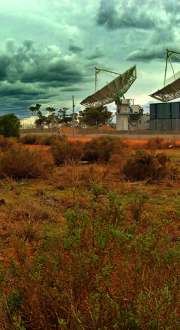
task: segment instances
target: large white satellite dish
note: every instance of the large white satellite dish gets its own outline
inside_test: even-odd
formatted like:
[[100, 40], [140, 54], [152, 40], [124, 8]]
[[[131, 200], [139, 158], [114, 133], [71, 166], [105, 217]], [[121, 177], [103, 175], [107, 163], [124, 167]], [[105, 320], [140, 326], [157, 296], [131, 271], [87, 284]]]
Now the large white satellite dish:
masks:
[[96, 72], [96, 76], [97, 78], [97, 73], [101, 71], [106, 72], [117, 74], [118, 74], [118, 77], [113, 80], [105, 86], [93, 94], [89, 96], [80, 103], [86, 107], [92, 108], [96, 108], [103, 105], [108, 104], [114, 101], [120, 100], [122, 96], [126, 93], [132, 84], [133, 84], [137, 77], [136, 70], [136, 65], [135, 65], [129, 69], [122, 74], [119, 74], [111, 71], [100, 69], [95, 68]]

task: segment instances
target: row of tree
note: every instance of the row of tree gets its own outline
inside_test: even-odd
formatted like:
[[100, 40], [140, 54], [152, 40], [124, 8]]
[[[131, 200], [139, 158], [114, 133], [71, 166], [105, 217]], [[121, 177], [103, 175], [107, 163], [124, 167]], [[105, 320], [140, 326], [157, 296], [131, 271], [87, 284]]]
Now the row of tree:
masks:
[[[56, 110], [52, 107], [50, 107], [46, 108], [46, 111], [48, 111], [48, 115], [47, 116], [43, 115], [42, 111], [40, 110], [41, 106], [40, 104], [36, 104], [35, 108], [34, 106], [30, 107], [31, 114], [36, 117], [36, 118], [35, 122], [36, 126], [41, 127], [41, 130], [43, 130], [43, 127], [46, 126], [50, 127], [50, 125], [55, 125], [63, 123], [67, 123], [72, 121], [72, 115], [67, 115], [66, 111], [67, 113], [68, 108], [59, 109], [56, 115]], [[77, 117], [76, 113], [75, 115], [75, 119]]]
[[[47, 116], [43, 115], [41, 109], [40, 111], [41, 105], [37, 103], [35, 107], [30, 107], [31, 114], [35, 116], [36, 118], [35, 122], [36, 126], [40, 126], [42, 131], [44, 126], [48, 126], [50, 129], [50, 125], [56, 126], [59, 124], [72, 124], [73, 118], [73, 114], [68, 115], [67, 112], [70, 109], [63, 107], [65, 108], [60, 108], [56, 113], [56, 110], [52, 107], [47, 107], [46, 110], [48, 112]], [[96, 125], [97, 129], [99, 124], [104, 124], [111, 123], [113, 118], [113, 113], [108, 110], [107, 106], [101, 106], [94, 109], [86, 108], [85, 110], [81, 111], [78, 113], [74, 113], [74, 116], [75, 124], [79, 123], [80, 124], [88, 124], [89, 126], [93, 125], [92, 126]], [[139, 114], [130, 114], [129, 117], [129, 122], [135, 121], [139, 119], [142, 115], [143, 114], [143, 110], [141, 107], [141, 110]]]
[[[67, 112], [70, 109], [66, 108], [60, 108], [56, 113], [56, 110], [52, 107], [45, 108], [48, 113], [47, 116], [43, 115], [42, 111], [40, 110], [41, 106], [40, 104], [36, 104], [36, 106], [34, 106], [30, 107], [31, 114], [36, 117], [35, 123], [37, 127], [38, 126], [42, 128], [40, 129], [43, 130], [43, 127], [46, 126], [50, 127], [50, 125], [56, 126], [59, 124], [72, 124], [73, 118], [73, 114], [68, 115]], [[91, 109], [87, 108], [83, 111], [81, 111], [78, 113], [74, 113], [74, 117], [75, 123], [84, 124], [88, 123], [90, 125], [96, 123], [97, 126], [99, 124], [97, 123], [105, 124], [112, 121], [112, 117], [113, 113], [109, 111], [107, 107], [106, 106], [102, 106], [95, 109]]]

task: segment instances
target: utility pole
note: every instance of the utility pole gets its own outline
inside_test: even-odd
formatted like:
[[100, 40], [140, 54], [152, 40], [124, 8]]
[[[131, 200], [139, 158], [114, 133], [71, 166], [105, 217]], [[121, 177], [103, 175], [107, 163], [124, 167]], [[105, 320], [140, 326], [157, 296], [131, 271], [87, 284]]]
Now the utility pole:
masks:
[[75, 129], [74, 116], [74, 107], [75, 109], [74, 100], [74, 96], [72, 96], [73, 108], [73, 124], [72, 122], [73, 130], [73, 137], [75, 134]]

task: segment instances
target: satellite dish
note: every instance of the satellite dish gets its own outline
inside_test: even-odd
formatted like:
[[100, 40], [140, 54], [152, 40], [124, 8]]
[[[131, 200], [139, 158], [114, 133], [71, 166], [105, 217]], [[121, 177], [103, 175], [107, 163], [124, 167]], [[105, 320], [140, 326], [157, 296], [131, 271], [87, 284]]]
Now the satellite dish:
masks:
[[[173, 56], [174, 56], [179, 59], [180, 59], [176, 54], [180, 54], [180, 53], [168, 50], [169, 49], [165, 49], [167, 50], [166, 64], [165, 69], [164, 84], [165, 85], [152, 94], [150, 96], [160, 101], [164, 102], [168, 102], [175, 99], [180, 97], [180, 71], [179, 71], [175, 74], [172, 63], [171, 58]], [[171, 65], [173, 73], [173, 76], [170, 78], [166, 80], [168, 58]]]
[[[122, 74], [119, 74], [111, 71], [100, 69], [95, 68], [95, 76], [97, 80], [97, 75], [100, 71], [114, 73], [114, 74], [118, 74], [118, 77], [113, 80], [101, 89], [97, 91], [93, 94], [89, 96], [80, 103], [86, 107], [92, 108], [96, 108], [103, 105], [111, 103], [111, 102], [119, 100], [128, 90], [132, 84], [133, 84], [137, 77], [136, 72], [136, 65], [135, 65], [126, 71]], [[95, 82], [95, 86], [97, 86], [97, 82]]]

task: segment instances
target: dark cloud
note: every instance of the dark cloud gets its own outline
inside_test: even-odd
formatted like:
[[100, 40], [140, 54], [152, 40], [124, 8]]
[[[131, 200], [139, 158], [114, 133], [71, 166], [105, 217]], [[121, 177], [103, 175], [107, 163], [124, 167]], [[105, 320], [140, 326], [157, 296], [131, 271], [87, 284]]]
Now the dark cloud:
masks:
[[[59, 87], [68, 85], [83, 81], [84, 77], [81, 67], [77, 63], [77, 59], [73, 56], [62, 56], [60, 49], [56, 46], [51, 46], [47, 47], [43, 50], [37, 50], [33, 48], [33, 40], [24, 40], [22, 47], [15, 47], [14, 43], [10, 40], [9, 40], [6, 48], [3, 53], [0, 57], [0, 81], [6, 81], [12, 83], [19, 81], [25, 83], [45, 82], [51, 84], [51, 82], [56, 82]], [[11, 54], [8, 53], [7, 49], [11, 49]]]
[[83, 51], [83, 48], [80, 47], [72, 44], [69, 45], [69, 50], [75, 53], [78, 53]]
[[139, 49], [134, 51], [129, 54], [127, 58], [128, 61], [140, 61], [145, 62], [156, 59], [165, 59], [166, 57], [166, 53], [165, 49], [161, 48], [163, 49], [157, 51], [153, 48], [148, 48], [150, 49], [145, 48], [141, 48]]
[[73, 92], [83, 90], [77, 85], [88, 81], [84, 70], [76, 54], [68, 55], [63, 55], [58, 46], [48, 46], [44, 49], [40, 50], [35, 48], [32, 40], [30, 38], [26, 40], [18, 47], [13, 39], [6, 40], [4, 49], [2, 49], [0, 57], [0, 99], [1, 97], [0, 114], [18, 111], [17, 113], [21, 114], [26, 112], [26, 117], [29, 115], [28, 110], [33, 103], [46, 103], [51, 102], [52, 99], [56, 100], [61, 94], [61, 88], [63, 92]]
[[[166, 57], [166, 49], [172, 50], [178, 52], [180, 51], [180, 46], [179, 48], [180, 40], [180, 36], [174, 23], [176, 19], [177, 18], [175, 14], [174, 15], [170, 15], [166, 17], [166, 21], [165, 21], [161, 24], [157, 25], [155, 29], [152, 31], [150, 35], [148, 35], [148, 31], [143, 41], [143, 47], [141, 47], [137, 49], [132, 52], [127, 56], [127, 60], [132, 61], [138, 61], [147, 62], [153, 60], [158, 60], [165, 59]], [[178, 62], [176, 61], [180, 61], [175, 57], [173, 57], [173, 61]], [[168, 6], [168, 4], [166, 8], [167, 10]]]
[[[167, 43], [163, 43], [159, 45], [161, 46], [155, 46], [157, 45], [153, 44], [148, 47], [144, 48], [140, 48], [132, 52], [127, 56], [127, 60], [129, 61], [133, 61], [148, 62], [152, 60], [163, 60], [165, 61], [167, 54], [166, 47], [167, 49]], [[180, 52], [180, 48], [173, 44], [169, 44], [171, 45], [168, 45], [168, 49], [171, 50], [178, 52]], [[170, 59], [172, 59], [172, 62], [179, 62], [180, 60], [176, 57], [174, 56]], [[178, 55], [179, 56], [180, 58], [180, 55]]]
[[114, 0], [108, 1], [110, 0], [101, 0], [96, 21], [98, 25], [104, 25], [107, 29], [111, 30], [116, 29], [128, 28], [147, 29], [147, 30], [152, 29], [155, 25], [156, 21], [154, 15], [151, 10], [151, 16], [149, 13], [147, 6], [142, 3], [138, 5], [138, 1], [131, 1], [125, 0], [121, 1], [121, 6]]
[[62, 88], [61, 90], [62, 92], [65, 91], [63, 92], [67, 91], [74, 92], [79, 91], [86, 90], [86, 89], [79, 87], [69, 87], [65, 88]]
[[8, 55], [3, 54], [1, 55], [0, 56], [0, 79], [1, 81], [5, 79], [6, 78], [8, 74], [8, 70], [10, 65], [10, 59]]

